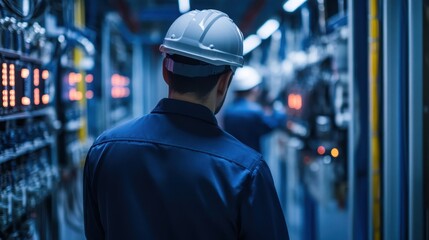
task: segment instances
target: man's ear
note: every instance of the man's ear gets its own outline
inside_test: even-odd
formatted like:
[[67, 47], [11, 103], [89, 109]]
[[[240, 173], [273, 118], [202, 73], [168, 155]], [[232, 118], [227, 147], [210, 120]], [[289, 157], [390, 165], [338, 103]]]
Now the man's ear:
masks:
[[227, 91], [231, 81], [232, 77], [232, 71], [228, 71], [220, 76], [218, 84], [217, 93], [218, 95], [223, 96]]
[[170, 75], [166, 72], [168, 71], [165, 66], [165, 63], [166, 59], [165, 57], [163, 61], [162, 70], [163, 78], [167, 85], [170, 85], [170, 80], [168, 76]]

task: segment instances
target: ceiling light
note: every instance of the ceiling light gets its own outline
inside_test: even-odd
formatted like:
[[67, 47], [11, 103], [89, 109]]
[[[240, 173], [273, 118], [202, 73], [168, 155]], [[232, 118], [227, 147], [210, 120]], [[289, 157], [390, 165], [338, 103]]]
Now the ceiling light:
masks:
[[268, 19], [257, 31], [257, 35], [262, 39], [266, 39], [272, 35], [279, 27], [280, 24], [278, 20], [272, 19]]
[[298, 8], [304, 3], [308, 0], [289, 0], [283, 5], [283, 9], [288, 12], [293, 12]]
[[245, 55], [253, 50], [260, 45], [261, 41], [261, 38], [258, 36], [253, 34], [253, 35], [248, 36], [243, 42], [243, 54]]
[[179, 8], [180, 13], [184, 13], [189, 11], [190, 9], [190, 4], [189, 0], [178, 0]]

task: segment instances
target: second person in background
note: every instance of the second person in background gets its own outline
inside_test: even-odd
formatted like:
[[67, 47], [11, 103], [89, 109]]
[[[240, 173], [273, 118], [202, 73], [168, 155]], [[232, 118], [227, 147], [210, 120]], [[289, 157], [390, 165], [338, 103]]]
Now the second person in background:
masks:
[[226, 107], [223, 118], [223, 124], [226, 131], [245, 144], [251, 147], [261, 153], [261, 141], [262, 137], [277, 128], [285, 128], [286, 117], [285, 114], [271, 109], [265, 109], [258, 102], [260, 94], [260, 85], [262, 81], [261, 75], [252, 67], [248, 66], [245, 66], [237, 70], [233, 78], [231, 86], [235, 93], [234, 100], [230, 105]]

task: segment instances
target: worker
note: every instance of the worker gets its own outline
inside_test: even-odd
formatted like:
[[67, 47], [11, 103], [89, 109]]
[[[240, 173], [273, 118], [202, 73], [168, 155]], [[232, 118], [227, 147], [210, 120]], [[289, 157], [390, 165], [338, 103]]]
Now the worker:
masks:
[[84, 198], [85, 234], [88, 239], [265, 239], [288, 239], [288, 231], [275, 189], [270, 171], [260, 155], [223, 131], [218, 125], [215, 116], [222, 106], [234, 71], [243, 64], [243, 35], [227, 14], [214, 10], [195, 10], [184, 14], [174, 21], [167, 32], [160, 50], [164, 54], [163, 65], [163, 77], [169, 88], [168, 98], [162, 99], [150, 114], [141, 117], [107, 131], [97, 138], [88, 153], [84, 170]]
[[223, 118], [223, 125], [225, 130], [232, 135], [245, 144], [251, 147], [261, 153], [261, 141], [263, 136], [278, 128], [284, 128], [286, 120], [285, 112], [275, 111], [271, 108], [264, 109], [258, 101], [261, 92], [260, 87], [262, 80], [261, 75], [253, 68], [249, 66], [246, 66], [237, 70], [232, 81], [232, 86], [235, 92], [235, 96], [233, 101], [225, 110]]

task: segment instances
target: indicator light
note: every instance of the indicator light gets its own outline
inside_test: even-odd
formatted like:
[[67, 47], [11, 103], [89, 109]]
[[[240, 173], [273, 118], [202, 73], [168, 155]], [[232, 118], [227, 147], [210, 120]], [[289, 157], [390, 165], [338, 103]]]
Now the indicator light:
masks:
[[333, 148], [331, 151], [331, 156], [335, 158], [339, 156], [339, 150], [337, 148]]
[[325, 148], [323, 146], [319, 146], [317, 149], [318, 154], [321, 155], [325, 154]]
[[49, 71], [47, 70], [43, 70], [42, 73], [42, 79], [45, 80], [49, 78]]

